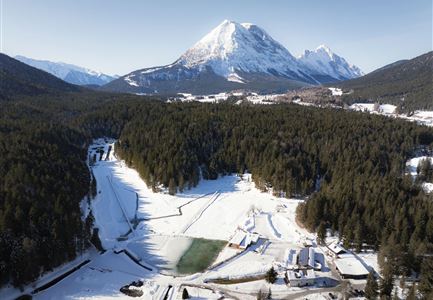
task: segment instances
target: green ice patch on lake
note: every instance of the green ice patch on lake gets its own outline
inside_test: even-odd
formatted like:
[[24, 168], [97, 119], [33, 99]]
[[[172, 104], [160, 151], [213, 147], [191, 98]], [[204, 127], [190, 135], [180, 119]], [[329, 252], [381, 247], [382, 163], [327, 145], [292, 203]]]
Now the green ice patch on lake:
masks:
[[211, 240], [199, 238], [195, 238], [188, 249], [183, 254], [178, 262], [176, 267], [179, 274], [191, 274], [204, 271], [207, 268], [213, 263], [222, 249], [226, 246], [227, 242], [219, 240]]

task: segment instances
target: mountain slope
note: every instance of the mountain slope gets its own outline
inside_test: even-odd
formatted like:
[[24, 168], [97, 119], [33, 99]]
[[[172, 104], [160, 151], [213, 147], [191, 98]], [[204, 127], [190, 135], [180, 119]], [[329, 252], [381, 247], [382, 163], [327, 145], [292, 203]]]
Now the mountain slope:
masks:
[[[292, 56], [289, 51], [258, 26], [248, 23], [238, 23], [226, 20], [219, 25], [184, 53], [174, 63], [164, 66], [144, 69], [135, 71], [109, 83], [102, 88], [106, 90], [137, 93], [175, 93], [180, 92], [203, 93], [209, 93], [241, 89], [262, 92], [280, 92], [295, 88], [355, 77], [353, 72], [349, 76], [345, 73], [340, 74], [341, 69], [347, 73], [347, 68], [337, 65], [342, 62], [348, 65], [343, 58], [333, 60], [334, 66], [331, 75], [325, 67], [318, 71]], [[311, 74], [318, 74], [317, 78]]]
[[34, 67], [47, 72], [67, 82], [78, 85], [103, 85], [115, 79], [116, 77], [111, 76], [95, 71], [74, 65], [61, 62], [54, 62], [43, 60], [38, 60], [29, 58], [22, 56], [15, 56], [15, 59]]
[[332, 86], [337, 86], [346, 90], [352, 90], [352, 93], [344, 96], [344, 100], [348, 102], [363, 101], [390, 103], [400, 106], [403, 110], [424, 109], [433, 109], [433, 52], [429, 52], [410, 60], [404, 60], [393, 63], [370, 73], [362, 77], [342, 82]]
[[8, 56], [0, 53], [0, 99], [7, 99], [15, 96], [24, 95], [34, 95], [55, 92], [64, 92], [79, 91], [80, 88], [65, 82], [50, 74], [30, 66]]
[[361, 71], [357, 66], [351, 65], [343, 58], [335, 54], [325, 45], [321, 45], [315, 51], [306, 50], [299, 60], [302, 64], [308, 68], [311, 75], [322, 83], [340, 81], [359, 77], [365, 74]]

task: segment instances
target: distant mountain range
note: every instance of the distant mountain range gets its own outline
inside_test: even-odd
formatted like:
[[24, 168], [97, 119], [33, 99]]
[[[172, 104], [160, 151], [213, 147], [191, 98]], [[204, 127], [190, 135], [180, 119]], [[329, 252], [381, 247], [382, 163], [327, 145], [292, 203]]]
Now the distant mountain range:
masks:
[[202, 93], [212, 93], [239, 89], [263, 92], [279, 92], [294, 88], [344, 80], [358, 77], [364, 74], [358, 67], [349, 64], [345, 59], [335, 54], [325, 46], [321, 46], [313, 51], [306, 51], [301, 57], [296, 58], [284, 47], [258, 26], [248, 23], [238, 23], [226, 20], [205, 36], [173, 63], [169, 65], [138, 70], [121, 77], [103, 86], [104, 90], [120, 92], [141, 93], [175, 93], [179, 92]]
[[362, 77], [341, 82], [333, 85], [350, 92], [344, 95], [345, 102], [365, 101], [372, 102], [389, 103], [397, 105], [406, 111], [417, 109], [433, 109], [433, 51], [409, 60], [401, 60], [378, 69]]
[[102, 73], [78, 66], [61, 62], [53, 62], [45, 60], [38, 60], [21, 56], [15, 56], [15, 60], [16, 59], [26, 64], [44, 71], [49, 73], [69, 83], [80, 85], [95, 85], [100, 86], [108, 83], [113, 80], [119, 76], [113, 76], [107, 75]]
[[0, 100], [3, 100], [23, 95], [32, 96], [49, 93], [72, 92], [81, 91], [80, 87], [68, 83], [46, 72], [30, 66], [6, 55], [0, 53]]

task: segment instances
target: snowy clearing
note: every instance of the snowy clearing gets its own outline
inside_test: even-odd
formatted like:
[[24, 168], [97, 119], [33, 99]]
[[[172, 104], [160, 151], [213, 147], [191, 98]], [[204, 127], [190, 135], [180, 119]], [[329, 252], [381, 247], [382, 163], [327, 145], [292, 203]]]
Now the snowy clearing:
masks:
[[[415, 179], [417, 178], [418, 174], [417, 170], [420, 163], [424, 160], [430, 160], [430, 164], [431, 162], [433, 165], [433, 156], [429, 156], [421, 155], [423, 156], [418, 156], [411, 159], [406, 163], [407, 173], [409, 174]], [[422, 182], [421, 185], [425, 193], [432, 193], [433, 191], [433, 183], [429, 182]]]
[[[338, 281], [338, 275], [331, 271], [326, 252], [316, 245], [315, 235], [298, 226], [295, 220], [296, 207], [303, 200], [278, 198], [269, 193], [264, 193], [255, 188], [250, 174], [225, 176], [215, 180], [202, 180], [197, 187], [172, 196], [164, 192], [154, 193], [146, 185], [135, 170], [116, 158], [114, 140], [98, 139], [89, 148], [89, 162], [97, 183], [97, 196], [91, 202], [90, 207], [95, 217], [95, 226], [99, 228], [101, 242], [107, 251], [103, 254], [92, 252], [89, 263], [51, 287], [34, 295], [36, 299], [111, 299], [128, 297], [120, 291], [121, 287], [140, 293], [139, 299], [178, 299], [185, 284], [191, 294], [202, 299], [216, 299], [221, 295], [243, 299], [255, 299], [254, 294], [265, 287], [267, 291], [270, 287], [274, 296], [301, 295], [315, 297], [315, 291], [328, 282], [332, 288]], [[219, 254], [214, 263], [201, 273], [182, 275], [176, 273], [176, 267], [180, 259], [189, 248], [194, 238], [228, 241], [240, 230], [248, 235], [258, 235], [259, 239], [245, 250], [226, 246]], [[306, 289], [287, 286], [283, 279], [287, 265], [292, 268], [288, 262], [288, 250], [297, 252], [307, 244], [312, 245], [316, 253], [315, 258], [321, 267], [315, 273], [317, 285]], [[270, 285], [261, 279], [272, 265], [280, 274], [276, 284]], [[237, 281], [233, 284], [211, 283], [215, 280]], [[366, 256], [367, 264], [374, 264], [374, 257]], [[141, 286], [129, 286], [133, 283]]]

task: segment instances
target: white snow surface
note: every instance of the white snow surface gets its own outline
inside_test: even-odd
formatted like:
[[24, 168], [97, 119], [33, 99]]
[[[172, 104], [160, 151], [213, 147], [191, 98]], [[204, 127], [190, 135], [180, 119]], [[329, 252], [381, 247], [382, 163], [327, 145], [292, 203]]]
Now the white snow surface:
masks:
[[[113, 187], [127, 214], [130, 219], [134, 217], [136, 206], [136, 194], [139, 198], [137, 213], [137, 217], [151, 219], [139, 224], [136, 231], [137, 236], [143, 231], [157, 235], [171, 235], [225, 240], [229, 240], [237, 227], [242, 225], [248, 217], [248, 212], [253, 208], [264, 212], [266, 223], [270, 213], [274, 211], [277, 205], [283, 202], [288, 211], [284, 216], [288, 216], [294, 212], [299, 201], [292, 201], [275, 198], [256, 189], [249, 173], [241, 178], [235, 175], [224, 176], [217, 180], [202, 180], [198, 186], [172, 197], [165, 193], [153, 193], [140, 177], [137, 171], [126, 166], [123, 161], [117, 160], [112, 151], [108, 160], [98, 161], [93, 168], [93, 172], [97, 180], [98, 188], [101, 192], [93, 202], [95, 220], [100, 228], [100, 236], [105, 247], [112, 248], [117, 244], [116, 238], [128, 231], [129, 227], [123, 216], [111, 186]], [[286, 222], [293, 227], [294, 218], [286, 219], [280, 216], [272, 216], [272, 221], [286, 239], [299, 238], [300, 232], [294, 231], [290, 228], [281, 228]], [[193, 202], [182, 208], [182, 216], [167, 218], [162, 217], [179, 213], [178, 207], [191, 201]], [[101, 144], [106, 148], [110, 145], [114, 148], [114, 144]], [[218, 224], [218, 226], [209, 226], [209, 224]]]
[[137, 82], [132, 79], [132, 78], [136, 76], [133, 74], [126, 76], [124, 79], [129, 85], [138, 87], [139, 86]]
[[359, 111], [375, 113], [387, 115], [394, 114], [395, 112], [396, 107], [395, 105], [387, 104], [376, 105], [373, 103], [353, 103], [349, 108], [349, 109]]
[[342, 90], [338, 88], [330, 87], [329, 89], [332, 93], [333, 96], [341, 96], [343, 94]]

